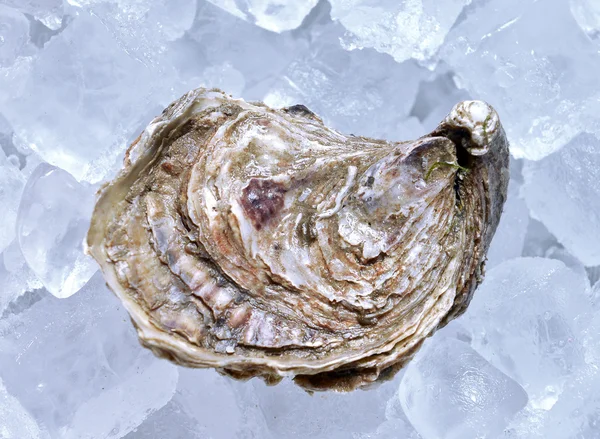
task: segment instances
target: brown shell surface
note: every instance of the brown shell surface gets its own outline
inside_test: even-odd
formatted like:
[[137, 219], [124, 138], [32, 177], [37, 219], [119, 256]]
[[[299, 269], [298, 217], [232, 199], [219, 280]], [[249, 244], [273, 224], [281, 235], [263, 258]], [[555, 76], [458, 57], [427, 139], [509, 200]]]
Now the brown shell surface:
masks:
[[483, 274], [485, 255], [500, 217], [508, 183], [508, 145], [496, 112], [482, 101], [460, 102], [433, 132], [410, 142], [391, 142], [344, 135], [326, 127], [320, 119], [301, 104], [279, 110], [233, 98], [218, 90], [196, 89], [170, 105], [129, 148], [121, 174], [100, 191], [87, 240], [87, 250], [98, 262], [109, 286], [128, 309], [142, 344], [158, 355], [185, 366], [214, 368], [240, 380], [258, 376], [273, 384], [288, 375], [307, 390], [351, 390], [390, 377], [412, 357], [426, 337], [464, 311]]

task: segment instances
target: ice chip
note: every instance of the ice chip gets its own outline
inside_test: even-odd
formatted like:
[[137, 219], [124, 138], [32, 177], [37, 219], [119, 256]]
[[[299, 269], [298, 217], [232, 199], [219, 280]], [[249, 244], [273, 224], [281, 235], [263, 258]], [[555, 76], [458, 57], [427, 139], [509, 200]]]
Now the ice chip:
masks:
[[7, 101], [3, 108], [4, 114], [13, 127], [18, 142], [34, 150], [47, 162], [65, 170], [79, 180], [97, 182], [110, 173], [114, 160], [124, 149], [126, 139], [139, 124], [143, 111], [150, 102], [149, 94], [153, 83], [152, 74], [148, 68], [125, 52], [98, 17], [81, 12], [63, 31], [48, 41], [38, 56], [30, 60], [31, 66], [15, 77], [0, 94], [7, 93]]
[[343, 27], [331, 21], [326, 10], [319, 4], [318, 14], [307, 38], [314, 39], [309, 52], [299, 52], [294, 60], [288, 64], [263, 98], [268, 105], [278, 107], [302, 104], [318, 115], [330, 126], [345, 133], [395, 140], [416, 134], [413, 127], [419, 130], [415, 137], [423, 135], [425, 131], [414, 121], [407, 121], [406, 126], [401, 122], [407, 118], [415, 101], [420, 81], [431, 77], [431, 72], [412, 61], [399, 64], [388, 56], [371, 50], [346, 52], [339, 47], [339, 40], [343, 35]]
[[549, 409], [556, 401], [564, 386], [585, 364], [580, 332], [590, 318], [589, 284], [587, 278], [565, 266], [563, 262], [554, 259], [532, 258], [517, 258], [502, 263], [487, 272], [486, 277], [478, 289], [462, 322], [471, 332], [473, 337], [472, 346], [495, 366], [514, 379], [525, 388], [535, 408]]
[[29, 14], [36, 19], [52, 30], [56, 30], [60, 28], [62, 24], [62, 20], [64, 12], [63, 7], [63, 0], [3, 0], [2, 3], [6, 5], [14, 8], [24, 13]]
[[309, 438], [322, 439], [337, 438], [341, 439], [349, 436], [351, 432], [356, 435], [374, 432], [385, 418], [385, 413], [387, 402], [393, 395], [395, 387], [391, 385], [383, 385], [376, 389], [346, 393], [325, 392], [311, 395], [296, 386], [290, 381], [283, 381], [275, 387], [268, 387], [263, 383], [255, 380], [252, 384], [253, 390], [268, 430], [274, 438]]
[[317, 4], [318, 0], [246, 0], [242, 3], [234, 0], [208, 0], [208, 1], [235, 16], [255, 24], [267, 30], [275, 32], [281, 32], [291, 30], [300, 26], [305, 17], [309, 14], [313, 7]]
[[92, 258], [83, 253], [83, 244], [88, 228], [94, 202], [95, 187], [88, 184], [80, 184], [71, 175], [64, 171], [46, 164], [41, 164], [32, 174], [24, 191], [19, 209], [18, 224], [18, 238], [21, 249], [28, 264], [49, 291], [58, 298], [69, 297], [83, 287], [96, 271], [97, 266]]
[[25, 183], [25, 178], [16, 163], [4, 154], [2, 148], [0, 148], [0, 206], [2, 206], [2, 211], [0, 215], [0, 253], [8, 246], [15, 237], [18, 205]]
[[600, 91], [595, 73], [600, 69], [600, 59], [597, 46], [585, 36], [571, 16], [568, 2], [561, 0], [538, 1], [530, 0], [507, 0], [501, 1], [478, 2], [467, 8], [463, 17], [449, 33], [439, 55], [456, 73], [463, 85], [472, 95], [493, 105], [500, 115], [510, 142], [511, 152], [514, 157], [538, 160], [557, 150], [581, 132], [592, 127], [598, 130], [597, 115], [600, 110]]
[[[179, 368], [179, 379], [176, 393], [172, 402], [178, 406], [187, 422], [196, 425], [194, 429], [202, 438], [225, 439], [235, 436], [244, 430], [242, 415], [231, 381], [212, 370], [203, 370], [184, 368]], [[223, 422], [223, 413], [227, 413], [227, 422]]]
[[582, 373], [573, 380], [569, 386], [549, 412], [542, 430], [542, 439], [561, 439], [565, 438], [594, 439], [598, 437], [600, 418], [600, 377], [593, 373]]
[[45, 431], [48, 437], [117, 437], [132, 430], [152, 412], [168, 402], [175, 391], [177, 380], [176, 366], [159, 359], [139, 344], [135, 331], [131, 326], [127, 313], [106, 286], [101, 276], [97, 275], [77, 295], [62, 300], [48, 295], [20, 313], [7, 316], [0, 320], [0, 368], [7, 391], [18, 399]]
[[29, 23], [25, 16], [20, 12], [7, 6], [0, 5], [0, 68], [12, 65], [17, 58], [22, 54], [24, 47], [29, 42]]
[[557, 245], [553, 246], [547, 250], [544, 256], [550, 259], [555, 259], [561, 261], [569, 268], [583, 277], [589, 280], [588, 273], [585, 267], [581, 262], [581, 261], [574, 256], [561, 246]]
[[600, 184], [600, 140], [591, 134], [580, 134], [559, 151], [537, 162], [526, 162], [523, 171], [525, 181], [523, 192], [526, 202], [534, 217], [541, 221], [566, 249], [588, 266], [600, 265]]
[[543, 435], [542, 433], [548, 414], [548, 410], [540, 408], [533, 408], [531, 404], [529, 404], [514, 416], [509, 425], [498, 439], [549, 439], [549, 437]]
[[[587, 364], [595, 368], [600, 362], [600, 339], [597, 334], [600, 334], [600, 314], [596, 312], [587, 326], [582, 329], [582, 336], [583, 344], [585, 351], [585, 357]], [[595, 287], [600, 286], [598, 283]]]
[[5, 439], [39, 439], [42, 437], [39, 427], [33, 417], [23, 407], [16, 398], [9, 394], [4, 385], [0, 377], [0, 438]]
[[42, 284], [26, 262], [19, 245], [16, 238], [5, 250], [0, 256], [0, 317], [10, 304], [26, 293], [33, 290], [42, 288]]
[[83, 404], [76, 412], [70, 425], [61, 429], [61, 438], [68, 439], [93, 439], [97, 438], [116, 439], [120, 438], [132, 431], [144, 421], [148, 415], [166, 405], [174, 395], [178, 377], [178, 370], [166, 361], [153, 361], [147, 366], [143, 365], [137, 373], [124, 380], [118, 386], [103, 392]]
[[600, 4], [595, 0], [570, 0], [570, 9], [573, 16], [583, 31], [593, 40], [600, 43]]
[[[159, 438], [188, 439], [206, 439], [207, 437], [204, 430], [201, 425], [197, 423], [195, 419], [191, 418], [180, 405], [176, 402], [174, 397], [169, 403], [160, 409], [150, 414], [137, 428], [122, 438], [125, 439], [154, 439]], [[221, 439], [219, 436], [215, 436], [210, 439]]]
[[489, 363], [467, 344], [450, 337], [435, 337], [429, 340], [413, 361], [409, 364], [400, 384], [399, 397], [407, 417], [423, 439], [433, 439], [496, 438], [508, 424], [513, 415], [523, 408], [527, 402], [527, 394], [517, 383]]
[[155, 0], [151, 1], [109, 0], [78, 0], [75, 4], [79, 7], [98, 17], [113, 35], [115, 40], [125, 52], [133, 56], [145, 64], [152, 64], [154, 69], [164, 72], [170, 70], [171, 66], [162, 60], [163, 53], [167, 51], [169, 42], [179, 39], [192, 25], [196, 11], [196, 0]]
[[349, 32], [343, 41], [344, 47], [350, 50], [368, 47], [390, 55], [399, 63], [412, 58], [423, 62], [434, 56], [464, 7], [472, 0], [450, 0], [441, 2], [434, 0], [330, 0], [332, 7], [332, 18], [341, 22]]

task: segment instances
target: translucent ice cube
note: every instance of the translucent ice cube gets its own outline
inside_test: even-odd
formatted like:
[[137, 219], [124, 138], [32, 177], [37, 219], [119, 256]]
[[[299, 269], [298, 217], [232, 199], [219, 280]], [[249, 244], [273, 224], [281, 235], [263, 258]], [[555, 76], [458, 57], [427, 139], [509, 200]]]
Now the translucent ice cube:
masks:
[[22, 54], [24, 47], [29, 42], [29, 23], [24, 14], [17, 10], [4, 5], [0, 5], [0, 67], [6, 67], [12, 65], [17, 58]]
[[317, 4], [318, 0], [246, 0], [242, 3], [234, 0], [207, 0], [237, 17], [248, 21], [268, 30], [275, 32], [281, 32], [297, 28], [315, 5]]
[[462, 323], [472, 332], [474, 348], [495, 366], [521, 384], [528, 393], [535, 407], [549, 409], [556, 400], [566, 382], [585, 365], [579, 333], [590, 317], [589, 283], [585, 277], [566, 267], [561, 261], [541, 258], [518, 258], [504, 262], [488, 271], [484, 281], [477, 290]]
[[582, 373], [574, 379], [549, 412], [542, 430], [544, 439], [561, 439], [565, 438], [588, 439], [594, 439], [598, 437], [600, 422], [600, 378], [597, 373]]
[[600, 265], [600, 184], [600, 141], [593, 135], [583, 134], [578, 136], [559, 151], [538, 162], [529, 162], [525, 164], [523, 171], [525, 182], [523, 193], [528, 206], [532, 212], [565, 247], [571, 253], [587, 265]]
[[0, 437], [4, 439], [39, 439], [42, 437], [39, 427], [36, 422], [23, 406], [19, 402], [18, 400], [8, 393], [1, 379], [0, 380]]
[[127, 314], [117, 299], [107, 288], [102, 277], [98, 275], [88, 283], [80, 293], [67, 299], [59, 299], [48, 295], [20, 313], [10, 315], [0, 321], [0, 368], [7, 390], [21, 402], [50, 437], [103, 437], [119, 437], [134, 429], [147, 415], [165, 405], [176, 390], [177, 368], [166, 361], [158, 359], [149, 351], [141, 347]]
[[[188, 417], [197, 423], [197, 429], [203, 433], [203, 437], [210, 437], [216, 439], [226, 439], [241, 433], [243, 429], [241, 411], [231, 384], [231, 379], [221, 376], [214, 370], [203, 370], [180, 368], [179, 374], [180, 378], [178, 383], [177, 390], [174, 400]], [[222, 422], [225, 415], [227, 422]]]
[[163, 72], [171, 69], [170, 65], [162, 62], [161, 56], [167, 49], [168, 43], [181, 37], [192, 25], [196, 11], [196, 0], [80, 0], [72, 3], [78, 7], [73, 10], [78, 13], [81, 7], [99, 18], [112, 34], [115, 40], [125, 51], [146, 64], [153, 64], [153, 69], [159, 70]]
[[77, 182], [71, 175], [64, 171], [43, 163], [32, 174], [24, 191], [19, 209], [18, 224], [18, 238], [21, 249], [28, 264], [49, 291], [57, 297], [64, 298], [76, 293], [91, 277], [97, 271], [97, 265], [93, 259], [83, 253], [83, 244], [89, 225], [94, 203], [95, 187]]
[[527, 404], [527, 394], [517, 383], [490, 364], [467, 344], [450, 337], [435, 337], [428, 342], [417, 356], [408, 366], [400, 385], [399, 397], [407, 417], [424, 439], [432, 439], [495, 438], [506, 426], [513, 415]]
[[386, 53], [392, 56], [396, 61], [401, 62], [411, 58], [422, 61], [427, 60], [435, 54], [465, 5], [469, 4], [471, 0], [450, 0], [442, 2], [433, 0], [331, 0], [333, 18], [340, 21], [348, 31], [343, 43], [347, 49], [373, 48], [380, 52]]
[[385, 409], [388, 401], [395, 391], [395, 387], [387, 383], [376, 389], [346, 393], [327, 392], [310, 395], [289, 381], [283, 381], [275, 387], [268, 387], [260, 381], [253, 381], [254, 391], [268, 428], [274, 438], [345, 438], [351, 434], [368, 433], [376, 430], [380, 423], [385, 420]]
[[59, 34], [48, 41], [38, 56], [30, 61], [32, 66], [6, 82], [8, 97], [3, 109], [6, 117], [13, 127], [18, 141], [34, 150], [46, 161], [67, 171], [78, 179], [97, 181], [110, 173], [130, 134], [140, 124], [145, 109], [151, 102], [149, 95], [153, 82], [149, 69], [126, 53], [98, 18], [83, 11]]
[[55, 30], [60, 28], [62, 24], [63, 12], [63, 0], [3, 0], [2, 3], [11, 7], [15, 8], [23, 13], [29, 14], [49, 28]]
[[144, 421], [149, 414], [165, 406], [173, 396], [178, 376], [177, 369], [165, 361], [152, 361], [148, 366], [141, 365], [139, 372], [130, 376], [113, 388], [102, 392], [81, 405], [77, 410], [70, 424], [61, 429], [61, 437], [67, 439], [93, 439], [98, 438], [117, 439], [122, 437], [133, 430]]
[[600, 57], [596, 45], [588, 39], [570, 16], [569, 3], [563, 0], [536, 1], [532, 0], [505, 0], [501, 1], [477, 1], [465, 9], [464, 16], [450, 32], [438, 55], [453, 68], [466, 89], [474, 96], [487, 101], [498, 110], [511, 143], [511, 152], [514, 156], [537, 160], [557, 150], [579, 133], [591, 127], [598, 128], [597, 115], [600, 110], [599, 90], [595, 73], [600, 67]]
[[[146, 418], [142, 424], [122, 438], [126, 439], [151, 439], [162, 438], [185, 439], [206, 439], [206, 435], [201, 425], [198, 424], [195, 419], [189, 417], [182, 407], [173, 399], [169, 403]], [[218, 439], [218, 437], [213, 438]]]
[[0, 216], [0, 253], [6, 248], [15, 237], [15, 231], [19, 201], [25, 184], [25, 177], [20, 171], [18, 164], [13, 160], [5, 155], [1, 147], [0, 150], [0, 206], [2, 206], [2, 212]]
[[573, 16], [583, 31], [593, 40], [600, 43], [600, 4], [594, 0], [570, 0], [570, 8]]
[[[310, 29], [301, 29], [297, 32], [311, 42], [310, 50], [297, 53], [296, 57], [284, 70], [264, 97], [266, 104], [276, 107], [303, 104], [324, 119], [325, 123], [345, 133], [395, 140], [411, 139], [414, 120], [405, 126], [401, 121], [407, 118], [415, 101], [420, 80], [431, 77], [431, 72], [412, 61], [399, 64], [389, 57], [371, 50], [347, 52], [340, 47], [339, 40], [343, 35], [343, 28], [339, 23], [331, 22], [329, 11], [320, 4]], [[421, 129], [417, 137], [425, 134]]]
[[5, 250], [0, 256], [0, 315], [2, 315], [9, 305], [12, 302], [27, 292], [32, 290], [42, 288], [42, 284], [26, 262], [16, 238]]

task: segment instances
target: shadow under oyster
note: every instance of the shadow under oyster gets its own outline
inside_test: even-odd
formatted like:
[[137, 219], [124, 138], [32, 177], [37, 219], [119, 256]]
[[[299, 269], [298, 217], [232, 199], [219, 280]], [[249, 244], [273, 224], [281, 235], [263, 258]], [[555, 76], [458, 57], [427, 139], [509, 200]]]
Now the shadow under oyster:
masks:
[[87, 251], [98, 261], [107, 282], [129, 312], [142, 344], [158, 355], [188, 367], [212, 367], [235, 378], [261, 377], [271, 384], [285, 376], [294, 376], [297, 384], [309, 390], [350, 390], [390, 377], [412, 357], [426, 337], [464, 311], [482, 278], [485, 256], [500, 217], [508, 185], [508, 144], [496, 112], [483, 101], [460, 102], [434, 131], [412, 142], [391, 142], [344, 135], [326, 127], [318, 117], [301, 104], [276, 111], [263, 104], [234, 99], [219, 90], [196, 89], [186, 94], [155, 119], [129, 148], [121, 174], [100, 191], [87, 240]]

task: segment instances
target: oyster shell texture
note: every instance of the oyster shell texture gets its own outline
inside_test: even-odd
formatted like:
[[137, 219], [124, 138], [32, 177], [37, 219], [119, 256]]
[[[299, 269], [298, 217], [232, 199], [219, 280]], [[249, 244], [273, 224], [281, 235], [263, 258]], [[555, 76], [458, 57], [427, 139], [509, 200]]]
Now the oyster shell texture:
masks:
[[507, 191], [509, 158], [507, 141], [496, 111], [483, 101], [460, 102], [434, 131], [412, 142], [391, 142], [341, 134], [325, 126], [322, 120], [301, 104], [279, 110], [233, 98], [219, 90], [194, 89], [165, 109], [128, 149], [121, 174], [100, 190], [87, 240], [87, 251], [98, 261], [108, 284], [129, 312], [142, 344], [158, 355], [188, 367], [211, 367], [238, 379], [260, 376], [270, 384], [288, 375], [307, 390], [350, 390], [389, 378], [413, 356], [426, 337], [464, 311], [482, 278], [486, 252], [498, 223]]

